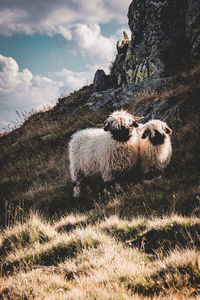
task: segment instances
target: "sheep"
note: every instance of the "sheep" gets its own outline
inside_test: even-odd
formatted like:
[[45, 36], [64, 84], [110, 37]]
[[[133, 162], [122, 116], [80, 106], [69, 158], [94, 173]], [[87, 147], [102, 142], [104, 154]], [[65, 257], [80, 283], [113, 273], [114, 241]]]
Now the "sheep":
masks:
[[158, 120], [152, 120], [142, 125], [141, 131], [141, 136], [139, 140], [140, 164], [140, 168], [143, 178], [148, 180], [154, 177], [159, 177], [162, 173], [163, 169], [169, 164], [171, 158], [172, 152], [172, 148], [170, 138], [172, 131], [165, 122]]
[[81, 184], [85, 178], [100, 176], [103, 180], [106, 187], [113, 182], [119, 177], [129, 173], [134, 175], [134, 171], [138, 167], [139, 151], [138, 134], [137, 129], [140, 125], [135, 121], [140, 119], [140, 117], [136, 117], [123, 110], [112, 112], [111, 114], [104, 123], [104, 128], [90, 128], [76, 132], [72, 137], [69, 143], [69, 150], [70, 172], [73, 184], [73, 193], [74, 197], [79, 197], [81, 190]]

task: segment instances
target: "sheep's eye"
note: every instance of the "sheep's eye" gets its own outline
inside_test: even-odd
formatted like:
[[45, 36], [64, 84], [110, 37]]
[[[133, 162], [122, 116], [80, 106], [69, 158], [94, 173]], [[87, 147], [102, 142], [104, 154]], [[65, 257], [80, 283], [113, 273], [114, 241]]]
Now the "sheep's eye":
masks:
[[131, 125], [131, 127], [136, 127], [137, 128], [139, 126], [134, 120]]
[[142, 139], [144, 139], [149, 135], [150, 131], [149, 129], [147, 130], [145, 130], [142, 136]]
[[161, 135], [161, 133], [157, 130], [155, 130], [153, 134], [153, 136], [157, 135]]
[[105, 123], [104, 130], [104, 131], [108, 131], [110, 128], [110, 123], [109, 122]]

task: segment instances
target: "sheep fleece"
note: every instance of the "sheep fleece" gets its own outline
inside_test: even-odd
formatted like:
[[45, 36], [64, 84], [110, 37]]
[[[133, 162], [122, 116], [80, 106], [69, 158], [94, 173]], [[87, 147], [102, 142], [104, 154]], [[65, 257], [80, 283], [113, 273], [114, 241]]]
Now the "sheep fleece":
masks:
[[171, 144], [170, 137], [169, 135], [165, 133], [164, 128], [168, 128], [167, 124], [166, 123], [159, 120], [152, 120], [143, 125], [143, 130], [149, 129], [150, 130], [157, 130], [165, 136], [165, 139], [163, 144], [156, 146], [152, 145], [152, 144], [148, 139], [148, 138], [143, 139], [141, 138], [139, 139], [140, 157], [140, 167], [142, 174], [145, 174], [154, 170], [158, 170], [162, 171], [169, 163], [171, 158], [172, 152], [172, 148]]
[[69, 145], [70, 171], [71, 176], [74, 183], [80, 175], [87, 177], [93, 176], [100, 175], [105, 182], [113, 181], [115, 177], [114, 174], [119, 173], [125, 173], [133, 169], [138, 164], [139, 152], [138, 134], [136, 129], [133, 129], [130, 139], [126, 142], [119, 142], [113, 139], [110, 132], [105, 132], [103, 129], [93, 128], [83, 130], [79, 131], [73, 135]]

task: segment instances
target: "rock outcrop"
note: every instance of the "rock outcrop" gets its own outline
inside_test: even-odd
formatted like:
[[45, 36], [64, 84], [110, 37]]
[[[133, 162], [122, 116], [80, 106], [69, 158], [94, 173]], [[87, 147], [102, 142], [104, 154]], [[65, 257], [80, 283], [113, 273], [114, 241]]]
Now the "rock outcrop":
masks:
[[122, 55], [118, 53], [115, 61], [111, 70], [111, 77], [113, 78], [114, 86], [121, 86], [127, 83], [135, 83], [143, 81], [146, 78], [154, 76], [161, 77], [168, 77], [192, 65], [195, 65], [200, 59], [200, 0], [133, 0], [129, 7], [128, 14], [128, 21], [130, 29], [132, 33], [131, 40], [127, 43]]
[[98, 69], [95, 74], [93, 82], [93, 87], [94, 91], [100, 91], [105, 90], [109, 88], [111, 88], [111, 80], [110, 75], [106, 75], [104, 71], [105, 70]]
[[[122, 42], [117, 42], [117, 54], [110, 71], [110, 75], [106, 75], [103, 70], [97, 70], [94, 80], [93, 85], [85, 87], [67, 99], [62, 99], [52, 111], [53, 115], [56, 113], [60, 116], [65, 114], [79, 111], [82, 106], [95, 111], [101, 110], [105, 108], [117, 109], [133, 103], [135, 113], [144, 116], [143, 122], [153, 118], [157, 118], [165, 121], [169, 121], [176, 117], [178, 113], [181, 101], [189, 91], [196, 89], [200, 89], [200, 68], [198, 67], [200, 62], [200, 0], [133, 0], [130, 5], [128, 11], [128, 22], [132, 34], [130, 39], [125, 31], [123, 34], [123, 38]], [[144, 105], [135, 105], [141, 98], [146, 100]]]
[[119, 109], [125, 106], [132, 106], [134, 114], [139, 116], [143, 116], [142, 122], [145, 122], [151, 119], [160, 119], [168, 122], [178, 117], [179, 109], [182, 103], [182, 101], [186, 96], [190, 92], [194, 90], [200, 90], [200, 67], [199, 67], [190, 71], [184, 72], [175, 76], [171, 76], [163, 78], [159, 77], [157, 78], [151, 77], [137, 83], [130, 83], [116, 89], [110, 89], [106, 91], [91, 93], [85, 104], [90, 109], [96, 111], [101, 110], [107, 107], [114, 109]]
[[123, 33], [124, 39], [121, 43], [118, 41], [116, 46], [117, 50], [117, 54], [115, 60], [112, 65], [110, 74], [111, 78], [112, 85], [116, 88], [116, 87], [121, 86], [127, 83], [125, 67], [125, 61], [128, 48], [130, 41], [128, 36], [126, 32], [124, 30]]

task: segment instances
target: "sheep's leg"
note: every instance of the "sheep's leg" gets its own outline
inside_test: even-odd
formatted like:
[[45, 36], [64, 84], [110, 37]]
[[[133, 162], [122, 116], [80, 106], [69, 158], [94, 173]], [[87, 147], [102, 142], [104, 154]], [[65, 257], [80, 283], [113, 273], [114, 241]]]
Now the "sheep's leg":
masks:
[[89, 183], [86, 183], [86, 188], [87, 194], [91, 194], [92, 192], [92, 188]]
[[109, 191], [111, 187], [113, 187], [115, 183], [114, 179], [115, 179], [112, 174], [111, 171], [107, 172], [109, 171], [104, 171], [102, 175], [102, 180], [103, 178], [104, 184], [105, 186], [103, 191], [105, 194], [109, 192], [107, 191]]
[[113, 188], [115, 185], [115, 181], [113, 180], [105, 182], [104, 181], [105, 186], [103, 192], [105, 193], [103, 194], [107, 194], [112, 188], [113, 190]]
[[162, 171], [158, 170], [154, 170], [152, 171], [148, 172], [150, 173], [145, 173], [143, 176], [144, 183], [149, 184], [155, 182], [153, 183], [159, 182], [162, 178]]
[[113, 181], [105, 182], [104, 194], [105, 193], [107, 193], [112, 190], [118, 193], [121, 192], [123, 192], [123, 188], [120, 183], [119, 183], [114, 180]]
[[77, 181], [75, 182], [73, 182], [73, 196], [74, 198], [78, 198], [80, 196], [81, 188], [81, 182]]
[[117, 182], [115, 182], [115, 188], [116, 192], [119, 192], [117, 193], [122, 192], [123, 192], [123, 188], [121, 184]]
[[75, 175], [74, 173], [73, 180], [73, 196], [74, 198], [78, 198], [80, 196], [81, 192], [81, 187], [83, 179], [82, 175], [79, 173]]

